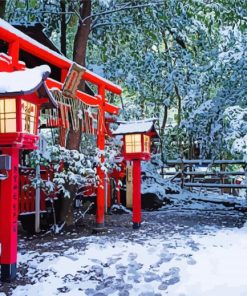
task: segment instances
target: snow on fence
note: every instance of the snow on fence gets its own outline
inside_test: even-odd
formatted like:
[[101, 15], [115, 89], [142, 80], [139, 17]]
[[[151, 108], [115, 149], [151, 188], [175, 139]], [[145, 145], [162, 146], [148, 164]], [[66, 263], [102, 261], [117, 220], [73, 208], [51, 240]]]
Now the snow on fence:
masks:
[[[182, 187], [191, 188], [195, 187], [206, 188], [212, 188], [221, 189], [224, 193], [227, 189], [231, 189], [229, 193], [234, 193], [233, 190], [240, 189], [247, 189], [247, 183], [237, 182], [237, 176], [247, 176], [247, 163], [242, 160], [200, 160], [194, 159], [190, 160], [184, 159], [178, 159], [174, 160], [170, 160], [166, 161], [167, 168], [175, 167], [176, 171], [174, 172], [168, 171], [164, 173], [164, 176], [173, 176], [171, 179], [172, 181], [180, 183]], [[238, 165], [238, 167], [242, 167], [242, 170], [234, 171], [228, 168], [229, 165]]]

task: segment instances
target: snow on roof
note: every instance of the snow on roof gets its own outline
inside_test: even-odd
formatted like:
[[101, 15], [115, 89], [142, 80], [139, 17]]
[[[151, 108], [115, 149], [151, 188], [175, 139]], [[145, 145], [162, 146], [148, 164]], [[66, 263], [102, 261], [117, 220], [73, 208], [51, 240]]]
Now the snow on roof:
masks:
[[125, 134], [142, 133], [149, 132], [153, 130], [154, 129], [154, 125], [155, 119], [148, 119], [146, 120], [137, 121], [129, 122], [124, 122], [126, 121], [119, 122], [120, 124], [117, 129], [112, 133], [114, 134]]
[[62, 59], [70, 64], [71, 64], [71, 61], [69, 59], [62, 55], [50, 49], [44, 45], [35, 40], [19, 30], [15, 28], [7, 22], [4, 20], [0, 18], [0, 27], [1, 27], [6, 30], [27, 41], [31, 43], [40, 48], [49, 52], [57, 57], [62, 58]]
[[51, 71], [49, 66], [45, 65], [41, 65], [31, 69], [27, 69], [19, 71], [9, 72], [0, 72], [0, 97], [12, 95], [29, 94], [34, 92], [42, 88], [45, 89], [45, 94], [56, 107], [56, 102], [52, 95], [47, 88], [44, 83]]
[[[67, 58], [63, 55], [58, 53], [42, 44], [34, 39], [26, 35], [26, 34], [15, 28], [7, 22], [4, 20], [0, 18], [0, 27], [4, 28], [3, 29], [7, 30], [13, 34], [26, 41], [33, 44], [39, 48], [48, 52], [54, 56], [55, 56], [61, 60], [62, 60], [70, 65], [71, 65], [72, 61]], [[98, 78], [99, 79], [103, 82], [107, 84], [109, 84], [114, 87], [118, 88], [120, 87], [105, 78], [102, 77], [94, 73], [93, 72], [94, 77]], [[83, 67], [89, 74], [90, 72], [90, 71]]]
[[6, 94], [32, 93], [34, 91], [41, 86], [41, 85], [44, 81], [49, 75], [51, 70], [49, 66], [45, 65], [41, 66], [39, 66], [32, 69], [27, 69], [22, 71], [6, 72], [0, 72], [0, 95], [2, 96]]

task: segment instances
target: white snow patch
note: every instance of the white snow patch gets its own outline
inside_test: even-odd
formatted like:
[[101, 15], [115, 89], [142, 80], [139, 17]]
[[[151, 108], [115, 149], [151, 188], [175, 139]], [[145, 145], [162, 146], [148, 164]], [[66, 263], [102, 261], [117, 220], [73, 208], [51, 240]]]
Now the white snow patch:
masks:
[[135, 133], [146, 132], [151, 131], [154, 127], [154, 119], [147, 119], [147, 120], [128, 122], [121, 122], [117, 129], [112, 133], [114, 134], [122, 134]]
[[200, 245], [200, 250], [193, 254], [193, 258], [196, 262], [196, 264], [181, 268], [181, 280], [176, 286], [171, 286], [168, 290], [168, 295], [185, 295], [196, 296], [200, 295], [204, 296], [221, 295], [227, 296], [236, 295], [246, 295], [247, 291], [247, 281], [246, 283], [247, 271], [246, 267], [247, 261], [247, 228], [245, 227], [241, 229], [227, 230], [222, 230], [215, 233], [210, 236], [192, 236], [193, 241]]
[[[19, 253], [19, 264], [28, 263], [28, 275], [33, 282], [32, 285], [19, 286], [14, 289], [12, 295], [20, 296], [33, 295], [60, 295], [60, 289], [66, 289], [66, 295], [87, 295], [88, 289], [92, 290], [90, 295], [101, 293], [108, 295], [119, 295], [119, 291], [127, 290], [130, 295], [143, 295], [147, 292], [165, 294], [173, 296], [182, 295], [198, 296], [239, 295], [246, 295], [247, 289], [247, 238], [247, 222], [242, 229], [221, 229], [205, 226], [201, 232], [197, 234], [186, 235], [176, 231], [177, 229], [164, 239], [163, 235], [153, 238], [142, 229], [134, 235], [132, 241], [126, 239], [120, 235], [118, 241], [106, 236], [84, 238], [72, 240], [85, 246], [85, 250], [78, 250], [73, 247], [60, 254], [52, 252], [48, 252], [41, 254], [37, 252], [32, 252], [23, 255]], [[109, 285], [99, 286], [105, 282], [110, 281]]]
[[45, 75], [49, 75], [51, 71], [49, 66], [45, 65], [41, 65], [43, 66], [38, 66], [32, 69], [27, 69], [22, 71], [6, 72], [0, 72], [0, 94], [9, 93], [27, 92], [31, 90], [36, 90], [37, 86], [41, 84], [43, 80]]

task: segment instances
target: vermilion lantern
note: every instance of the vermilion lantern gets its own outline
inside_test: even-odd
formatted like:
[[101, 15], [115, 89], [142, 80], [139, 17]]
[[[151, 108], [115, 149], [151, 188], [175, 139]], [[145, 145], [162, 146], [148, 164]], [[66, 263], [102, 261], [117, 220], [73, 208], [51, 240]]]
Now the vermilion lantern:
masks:
[[0, 72], [0, 145], [16, 144], [18, 146], [24, 149], [35, 149], [36, 147], [38, 123], [40, 106], [44, 103], [47, 103], [47, 97], [56, 107], [56, 103], [44, 83], [50, 72], [49, 67], [44, 65], [31, 69], [27, 69], [22, 71], [6, 72]]
[[[19, 157], [20, 149], [26, 149], [31, 150], [37, 148], [37, 134], [39, 115], [39, 109], [42, 104], [56, 104], [52, 96], [44, 83], [50, 72], [49, 66], [40, 66], [32, 69], [24, 69], [20, 71], [6, 72], [0, 72], [0, 153], [11, 156], [11, 165], [8, 178], [0, 183], [0, 246], [1, 252], [0, 256], [1, 270], [1, 280], [9, 282], [16, 277], [17, 245], [17, 225], [18, 209], [19, 187]], [[0, 65], [2, 70], [8, 70], [1, 59]]]
[[150, 159], [150, 136], [143, 134], [139, 133], [137, 134], [128, 134], [124, 135], [124, 150], [125, 158], [127, 159], [131, 159], [131, 160], [136, 157], [146, 160]]
[[21, 98], [18, 97], [14, 98], [0, 98], [0, 133], [14, 133], [19, 132], [26, 133], [34, 135], [37, 134], [37, 119], [38, 121], [37, 112], [37, 105], [31, 102]]
[[130, 122], [120, 122], [119, 126], [116, 131], [113, 132], [114, 135], [123, 135], [123, 155], [125, 160], [132, 162], [132, 184], [133, 188], [132, 192], [133, 210], [133, 228], [139, 228], [141, 224], [141, 161], [146, 161], [150, 160], [151, 150], [151, 143], [150, 138], [157, 135], [157, 133], [154, 126], [155, 120], [151, 119], [151, 120], [140, 121]]

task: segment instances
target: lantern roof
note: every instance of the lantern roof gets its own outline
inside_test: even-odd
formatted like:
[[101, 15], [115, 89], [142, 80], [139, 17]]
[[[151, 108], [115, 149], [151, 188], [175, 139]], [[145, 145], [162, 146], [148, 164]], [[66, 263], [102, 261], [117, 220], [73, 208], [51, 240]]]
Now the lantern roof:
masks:
[[40, 98], [48, 98], [53, 107], [57, 107], [57, 103], [53, 96], [47, 87], [45, 81], [48, 77], [51, 71], [49, 66], [45, 65], [41, 65], [31, 69], [25, 69], [20, 71], [8, 72], [0, 72], [0, 97], [9, 96], [25, 95], [33, 93], [37, 91]]
[[156, 136], [158, 134], [156, 130], [155, 125], [156, 119], [151, 118], [151, 119], [142, 120], [136, 121], [122, 121], [116, 122], [120, 125], [118, 127], [114, 132], [113, 130], [113, 135], [122, 135], [126, 134], [143, 133], [147, 133], [154, 132]]

